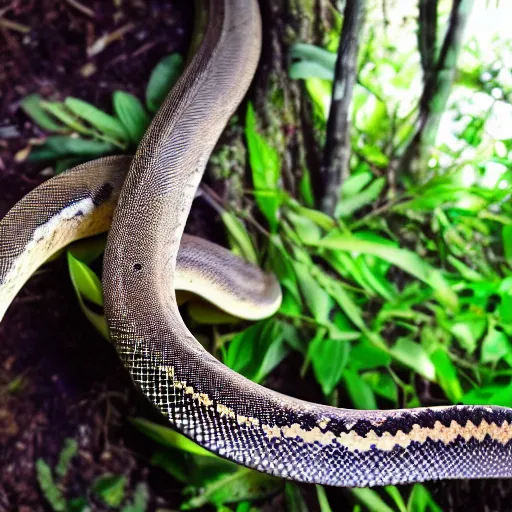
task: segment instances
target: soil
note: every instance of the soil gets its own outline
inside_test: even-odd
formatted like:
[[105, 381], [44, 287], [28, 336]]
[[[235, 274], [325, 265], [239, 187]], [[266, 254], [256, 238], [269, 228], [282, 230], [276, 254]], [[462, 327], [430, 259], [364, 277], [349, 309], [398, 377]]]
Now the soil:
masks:
[[[35, 461], [41, 457], [54, 467], [66, 437], [78, 441], [79, 451], [62, 486], [67, 497], [87, 497], [94, 511], [110, 510], [92, 496], [91, 485], [97, 477], [106, 473], [127, 475], [129, 495], [139, 482], [147, 482], [151, 501], [149, 509], [179, 509], [182, 485], [149, 462], [154, 444], [131, 427], [126, 418], [133, 415], [157, 420], [157, 414], [136, 391], [113, 350], [94, 330], [84, 318], [74, 297], [64, 259], [60, 258], [40, 269], [18, 295], [0, 327], [0, 511], [40, 512], [52, 510], [44, 498], [35, 474]], [[0, 218], [25, 194], [51, 175], [52, 170], [44, 165], [16, 161], [15, 157], [30, 141], [44, 135], [19, 108], [20, 99], [31, 93], [58, 100], [71, 96], [80, 97], [109, 112], [112, 92], [119, 89], [135, 94], [142, 99], [150, 72], [161, 57], [175, 51], [185, 53], [191, 30], [192, 14], [189, 2], [143, 0], [80, 3], [75, 0], [12, 0], [0, 8]], [[510, 490], [508, 483], [462, 483], [431, 484], [431, 490], [445, 510], [507, 510], [500, 505]], [[319, 400], [321, 395], [315, 384], [297, 380], [299, 362], [292, 360], [272, 378], [271, 386], [304, 398]], [[121, 34], [96, 55], [88, 56], [87, 51], [102, 35]], [[349, 493], [329, 488], [328, 493], [334, 511], [346, 503]], [[279, 496], [263, 504], [266, 510], [284, 510], [283, 497]], [[315, 509], [315, 488], [302, 486], [311, 511]], [[198, 232], [202, 218], [212, 214], [198, 211], [189, 230]]]

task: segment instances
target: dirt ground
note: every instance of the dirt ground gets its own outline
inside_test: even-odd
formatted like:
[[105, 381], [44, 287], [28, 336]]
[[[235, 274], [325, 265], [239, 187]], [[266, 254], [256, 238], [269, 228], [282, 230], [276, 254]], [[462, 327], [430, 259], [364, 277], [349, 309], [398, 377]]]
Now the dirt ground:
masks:
[[[151, 510], [158, 508], [177, 509], [181, 500], [181, 486], [167, 474], [149, 464], [152, 444], [127, 424], [126, 418], [131, 415], [154, 417], [154, 412], [136, 392], [113, 350], [92, 328], [81, 314], [68, 278], [65, 261], [61, 258], [41, 269], [22, 290], [0, 326], [0, 511], [38, 512], [52, 510], [45, 501], [35, 476], [35, 460], [42, 458], [54, 465], [66, 438], [75, 438], [80, 449], [63, 484], [68, 496], [86, 496], [95, 510], [106, 510], [91, 494], [90, 487], [95, 478], [106, 473], [127, 475], [130, 493], [139, 482], [146, 482], [150, 490]], [[143, 98], [149, 73], [161, 57], [175, 51], [184, 52], [190, 35], [192, 18], [189, 2], [143, 0], [80, 3], [70, 0], [16, 0], [0, 3], [0, 218], [21, 197], [52, 173], [44, 164], [16, 163], [14, 157], [32, 139], [42, 135], [19, 108], [20, 98], [35, 92], [53, 99], [62, 99], [70, 94], [109, 110], [113, 90], [122, 89]], [[439, 483], [430, 487], [445, 510], [510, 510], [501, 506], [502, 497], [511, 493], [508, 482], [463, 484]], [[88, 56], [86, 50], [105, 34], [113, 35], [112, 42], [96, 55]], [[329, 490], [333, 511], [346, 495], [342, 491]], [[294, 382], [290, 370], [285, 368], [273, 384]], [[269, 510], [283, 510], [281, 498], [268, 503]], [[305, 487], [306, 495], [312, 495], [313, 489]], [[311, 386], [302, 385], [309, 394]]]

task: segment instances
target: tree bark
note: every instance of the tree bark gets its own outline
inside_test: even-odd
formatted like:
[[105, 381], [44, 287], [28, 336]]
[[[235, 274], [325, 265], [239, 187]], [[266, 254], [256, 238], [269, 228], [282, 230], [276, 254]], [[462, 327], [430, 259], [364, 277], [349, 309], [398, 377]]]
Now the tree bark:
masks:
[[326, 139], [320, 175], [322, 190], [321, 195], [318, 199], [320, 209], [329, 215], [333, 215], [338, 201], [343, 177], [347, 174], [351, 150], [350, 135], [350, 122], [349, 115], [353, 89], [357, 75], [357, 61], [360, 37], [364, 22], [365, 0], [348, 0], [345, 5], [343, 26], [337, 55], [331, 105], [327, 125]]

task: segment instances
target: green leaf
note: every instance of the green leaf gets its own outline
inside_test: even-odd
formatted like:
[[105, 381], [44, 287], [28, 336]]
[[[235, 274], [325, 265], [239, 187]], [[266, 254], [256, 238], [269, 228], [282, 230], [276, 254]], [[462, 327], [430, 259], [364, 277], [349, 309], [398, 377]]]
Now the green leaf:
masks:
[[435, 381], [436, 370], [434, 365], [421, 345], [405, 338], [399, 338], [395, 344], [391, 349], [391, 356], [409, 368], [423, 376], [430, 381]]
[[[374, 180], [374, 174], [369, 170], [359, 170], [358, 172], [351, 175], [343, 182], [341, 190], [341, 198], [350, 198], [359, 194], [368, 185]], [[368, 169], [368, 166], [366, 166], [362, 169]]]
[[492, 363], [494, 364], [512, 352], [512, 348], [507, 335], [503, 332], [496, 329], [494, 325], [490, 325], [487, 333], [482, 343], [481, 350], [480, 360], [483, 364]]
[[150, 438], [162, 445], [168, 448], [173, 448], [191, 453], [192, 454], [217, 458], [216, 455], [205, 449], [186, 437], [171, 429], [154, 423], [142, 418], [130, 418], [130, 422], [140, 431]]
[[373, 410], [377, 409], [376, 399], [371, 388], [361, 377], [358, 373], [351, 369], [347, 368], [344, 372], [343, 376], [346, 388], [347, 391], [354, 405], [358, 409], [369, 410]]
[[64, 440], [64, 445], [60, 453], [58, 463], [55, 469], [56, 475], [62, 478], [67, 474], [71, 461], [78, 451], [78, 444], [73, 438], [68, 438]]
[[412, 489], [407, 505], [407, 512], [442, 512], [442, 510], [432, 498], [429, 492], [423, 485], [419, 484], [415, 484]]
[[94, 140], [83, 139], [78, 137], [56, 136], [52, 136], [47, 138], [42, 146], [34, 147], [28, 158], [29, 161], [52, 160], [65, 156], [76, 155], [91, 157], [101, 156], [113, 152], [116, 148], [111, 144]]
[[392, 359], [389, 353], [374, 345], [364, 338], [363, 340], [353, 347], [350, 354], [351, 366], [353, 369], [362, 370], [372, 369], [382, 367], [386, 367], [390, 365]]
[[101, 132], [117, 140], [122, 141], [128, 140], [128, 134], [121, 121], [97, 108], [93, 105], [78, 98], [69, 97], [65, 99], [64, 103], [67, 108], [77, 116], [83, 119]]
[[42, 103], [42, 107], [62, 122], [71, 129], [77, 132], [84, 134], [89, 135], [93, 133], [93, 131], [78, 120], [66, 107], [63, 103], [59, 102], [52, 102], [46, 101]]
[[124, 499], [127, 480], [126, 476], [122, 475], [105, 474], [96, 479], [93, 485], [93, 492], [106, 504], [111, 507], [119, 507]]
[[297, 484], [290, 482], [285, 482], [285, 497], [287, 509], [288, 512], [309, 512], [309, 509], [303, 497], [300, 489]]
[[504, 225], [502, 229], [502, 234], [503, 248], [505, 256], [510, 265], [512, 263], [512, 225]]
[[384, 488], [385, 492], [392, 498], [396, 505], [399, 512], [407, 512], [406, 506], [404, 501], [397, 487], [393, 486], [387, 486], [385, 487]]
[[335, 216], [343, 218], [351, 216], [354, 212], [367, 205], [374, 202], [379, 196], [386, 184], [386, 178], [377, 178], [365, 189], [359, 193], [349, 198], [341, 198], [336, 208]]
[[278, 220], [278, 211], [281, 201], [281, 194], [277, 186], [280, 176], [280, 162], [278, 153], [257, 130], [256, 122], [256, 118], [253, 106], [249, 102], [247, 110], [245, 132], [248, 147], [249, 159], [255, 191], [255, 197], [261, 211], [266, 217], [272, 232], [276, 232]]
[[151, 458], [151, 464], [160, 467], [174, 478], [185, 484], [189, 484], [191, 480], [188, 467], [190, 462], [183, 456], [185, 452], [181, 453], [174, 449], [169, 449], [159, 448], [153, 455]]
[[134, 496], [132, 503], [124, 506], [121, 510], [121, 512], [146, 512], [149, 502], [149, 491], [147, 485], [142, 482], [137, 484], [135, 491]]
[[63, 126], [56, 122], [52, 117], [47, 114], [42, 105], [44, 101], [40, 95], [36, 94], [32, 94], [23, 98], [20, 103], [21, 107], [29, 117], [39, 125], [43, 129], [49, 132], [64, 132], [67, 130]]
[[68, 263], [70, 275], [73, 285], [80, 295], [98, 306], [103, 306], [103, 298], [102, 285], [100, 280], [94, 272], [86, 265], [77, 259], [68, 251]]
[[336, 231], [331, 233], [321, 240], [313, 245], [330, 249], [346, 251], [354, 253], [370, 254], [380, 258], [398, 267], [431, 286], [439, 301], [454, 311], [458, 306], [458, 302], [457, 297], [452, 290], [439, 271], [431, 266], [418, 255], [408, 250], [390, 246], [386, 244], [363, 240], [353, 235], [346, 235]]
[[308, 244], [314, 243], [319, 241], [322, 235], [322, 232], [319, 226], [314, 222], [306, 217], [297, 214], [292, 211], [288, 211], [286, 214], [287, 219], [290, 220], [293, 225], [295, 231], [302, 242]]
[[146, 103], [147, 107], [150, 112], [156, 113], [172, 88], [182, 73], [184, 66], [183, 57], [179, 54], [175, 53], [161, 59], [152, 72], [146, 90]]
[[396, 403], [398, 398], [398, 389], [397, 384], [390, 374], [385, 374], [379, 371], [366, 371], [361, 376], [365, 383], [366, 382], [375, 394], [386, 399]]
[[199, 508], [209, 503], [218, 506], [226, 503], [230, 503], [247, 500], [254, 500], [263, 498], [275, 492], [283, 486], [283, 481], [278, 478], [246, 468], [241, 468], [231, 474], [224, 475], [213, 481], [207, 482], [201, 490], [201, 494], [191, 498], [181, 506], [181, 510], [187, 510]]
[[89, 321], [102, 335], [106, 340], [110, 341], [109, 331], [105, 317], [89, 308], [84, 298], [102, 308], [103, 302], [101, 282], [94, 272], [83, 263], [77, 259], [68, 251], [68, 266], [73, 286], [83, 313]]
[[317, 78], [333, 80], [334, 76], [334, 69], [336, 61], [336, 54], [328, 51], [320, 47], [304, 43], [297, 43], [292, 46], [290, 52], [291, 58], [296, 61], [291, 64], [289, 72], [290, 78], [295, 79]]
[[484, 386], [480, 388], [473, 388], [464, 395], [461, 401], [463, 404], [476, 405], [489, 405], [507, 407], [512, 407], [512, 383], [504, 385], [498, 385]]
[[350, 490], [357, 500], [361, 502], [372, 512], [394, 512], [383, 500], [376, 491], [366, 488], [362, 488], [358, 489], [350, 489]]
[[336, 386], [340, 380], [348, 360], [350, 349], [349, 342], [330, 339], [331, 338], [316, 337], [310, 346], [309, 353], [316, 378], [320, 384], [323, 392], [326, 396], [330, 394]]
[[437, 381], [444, 391], [449, 400], [450, 400], [454, 403], [458, 403], [461, 401], [463, 394], [463, 390], [457, 375], [457, 371], [446, 351], [441, 347], [439, 347], [430, 354], [430, 358], [435, 368]]
[[51, 470], [47, 463], [42, 459], [37, 459], [36, 464], [36, 472], [39, 485], [46, 499], [55, 512], [66, 512], [66, 500], [63, 494], [54, 481]]
[[327, 496], [325, 490], [322, 486], [316, 484], [316, 488], [318, 500], [320, 507], [320, 512], [332, 512], [332, 510], [329, 504]]
[[258, 264], [257, 254], [251, 239], [242, 221], [237, 217], [231, 213], [223, 209], [220, 212], [221, 218], [233, 242], [239, 250], [237, 251], [241, 257], [242, 257], [247, 261], [256, 265]]
[[273, 319], [266, 319], [251, 326], [235, 336], [230, 343], [225, 358], [225, 364], [237, 372], [256, 382], [260, 382], [279, 364], [289, 351], [288, 347], [284, 342], [284, 332], [281, 323]]
[[307, 265], [301, 262], [293, 261], [293, 267], [298, 278], [298, 283], [304, 300], [314, 317], [318, 322], [323, 323], [327, 321], [332, 307], [332, 302], [329, 295], [313, 276], [311, 272], [311, 268]]
[[113, 104], [115, 113], [122, 123], [129, 135], [130, 140], [134, 143], [138, 144], [146, 131], [150, 123], [150, 118], [138, 98], [131, 94], [121, 91], [115, 91], [113, 95]]

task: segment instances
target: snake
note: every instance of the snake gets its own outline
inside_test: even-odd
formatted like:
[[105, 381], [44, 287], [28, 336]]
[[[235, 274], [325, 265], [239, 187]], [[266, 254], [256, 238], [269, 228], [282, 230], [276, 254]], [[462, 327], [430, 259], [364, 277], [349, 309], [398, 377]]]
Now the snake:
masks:
[[[182, 234], [208, 159], [226, 125], [249, 89], [259, 61], [262, 42], [262, 24], [257, 0], [204, 0], [208, 21], [202, 42], [148, 128], [133, 158], [111, 157], [72, 170], [36, 188], [0, 222], [0, 303], [6, 308], [29, 274], [50, 254], [73, 239], [108, 230], [103, 269], [104, 305], [112, 342], [136, 385], [175, 429], [219, 456], [268, 474], [297, 481], [337, 486], [358, 487], [461, 478], [512, 477], [512, 409], [483, 405], [458, 405], [387, 410], [350, 410], [302, 401], [256, 384], [223, 365], [200, 344], [186, 326], [178, 308], [175, 290], [181, 285], [200, 288], [217, 307], [245, 302], [244, 309], [274, 311], [280, 302], [279, 286], [272, 277], [235, 258], [216, 246]], [[182, 263], [180, 246], [189, 256]]]

